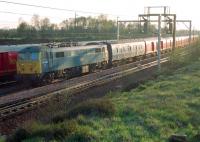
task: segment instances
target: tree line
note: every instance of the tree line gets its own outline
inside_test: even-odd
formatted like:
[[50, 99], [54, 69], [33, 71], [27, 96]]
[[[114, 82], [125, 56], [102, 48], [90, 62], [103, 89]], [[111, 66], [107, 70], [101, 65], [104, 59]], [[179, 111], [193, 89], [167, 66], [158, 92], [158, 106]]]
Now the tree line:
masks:
[[[80, 17], [67, 19], [58, 24], [52, 23], [49, 18], [40, 18], [39, 15], [33, 15], [29, 23], [24, 21], [20, 22], [17, 28], [13, 29], [0, 29], [0, 44], [8, 44], [31, 43], [53, 42], [70, 41], [74, 41], [97, 40], [111, 40], [117, 38], [117, 21], [108, 19], [105, 15], [101, 15], [96, 18], [90, 16], [88, 17]], [[142, 31], [143, 27], [139, 27], [138, 23], [119, 23], [120, 31], [120, 39], [136, 38], [141, 37], [156, 36], [156, 28], [154, 25], [150, 25], [147, 32]]]

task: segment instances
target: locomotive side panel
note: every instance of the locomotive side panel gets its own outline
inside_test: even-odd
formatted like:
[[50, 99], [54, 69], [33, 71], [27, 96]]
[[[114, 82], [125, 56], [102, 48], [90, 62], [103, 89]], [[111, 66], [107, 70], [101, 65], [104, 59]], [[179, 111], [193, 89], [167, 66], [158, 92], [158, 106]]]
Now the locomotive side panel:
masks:
[[56, 50], [56, 49], [52, 52], [53, 54], [53, 63], [51, 71], [53, 71], [65, 69], [74, 67], [78, 67], [86, 65], [99, 63], [103, 62], [107, 62], [108, 60], [108, 56], [106, 50], [106, 46], [101, 46], [103, 47], [98, 47], [81, 49], [77, 50], [78, 49], [62, 50]]

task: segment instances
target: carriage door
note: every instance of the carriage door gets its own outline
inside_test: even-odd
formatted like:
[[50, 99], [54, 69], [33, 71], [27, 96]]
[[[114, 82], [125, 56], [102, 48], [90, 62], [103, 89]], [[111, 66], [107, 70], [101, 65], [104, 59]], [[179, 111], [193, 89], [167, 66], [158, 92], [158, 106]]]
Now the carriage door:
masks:
[[163, 50], [163, 41], [161, 41], [161, 50]]
[[154, 42], [151, 42], [152, 51], [154, 51], [155, 46], [154, 48]]
[[53, 67], [53, 55], [52, 51], [49, 51], [49, 49], [46, 53], [46, 66], [45, 70], [47, 71], [51, 71]]
[[50, 70], [53, 70], [53, 61], [54, 57], [53, 59], [54, 55], [53, 57], [54, 52], [51, 51], [50, 54], [50, 59], [49, 57], [50, 63], [49, 61]]

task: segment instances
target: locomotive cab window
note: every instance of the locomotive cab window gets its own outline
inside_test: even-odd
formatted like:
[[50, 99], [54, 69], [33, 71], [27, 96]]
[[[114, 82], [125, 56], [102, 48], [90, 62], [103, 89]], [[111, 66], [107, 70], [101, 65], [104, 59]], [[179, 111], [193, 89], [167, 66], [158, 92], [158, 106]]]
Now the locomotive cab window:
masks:
[[31, 53], [31, 60], [38, 60], [39, 53]]
[[37, 52], [29, 53], [31, 52], [22, 52], [20, 53], [19, 54], [18, 59], [21, 60], [33, 60], [34, 61], [39, 59], [39, 53]]
[[56, 58], [59, 58], [64, 57], [64, 52], [56, 52]]

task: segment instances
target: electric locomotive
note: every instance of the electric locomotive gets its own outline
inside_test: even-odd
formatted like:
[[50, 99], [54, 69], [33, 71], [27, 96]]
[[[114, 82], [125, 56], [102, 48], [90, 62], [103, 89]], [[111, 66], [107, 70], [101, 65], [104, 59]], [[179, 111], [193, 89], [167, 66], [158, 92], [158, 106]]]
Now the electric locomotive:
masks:
[[100, 45], [93, 45], [74, 47], [60, 47], [62, 48], [54, 47], [50, 47], [46, 45], [34, 46], [30, 46], [24, 49], [19, 52], [19, 57], [17, 63], [17, 71], [18, 75], [20, 75], [33, 81], [39, 81], [43, 80], [44, 82], [48, 82], [53, 80], [54, 78], [65, 77], [70, 77], [79, 74], [88, 72], [94, 68], [102, 67], [107, 65], [108, 63], [108, 57], [109, 55], [107, 47], [104, 43]]

